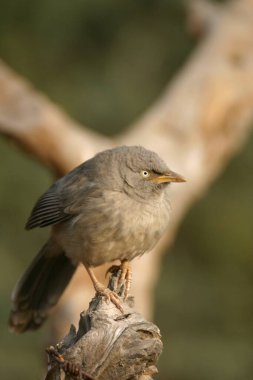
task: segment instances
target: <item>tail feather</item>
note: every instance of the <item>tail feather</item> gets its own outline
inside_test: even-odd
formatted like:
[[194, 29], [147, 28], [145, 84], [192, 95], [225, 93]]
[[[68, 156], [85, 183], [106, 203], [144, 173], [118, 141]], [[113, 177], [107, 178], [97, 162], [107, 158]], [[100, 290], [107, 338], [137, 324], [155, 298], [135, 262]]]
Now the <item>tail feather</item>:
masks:
[[39, 328], [46, 318], [51, 307], [55, 305], [75, 272], [76, 268], [60, 249], [54, 245], [49, 241], [42, 248], [18, 282], [12, 294], [12, 309], [10, 314], [9, 323], [11, 330], [18, 332], [23, 332], [27, 330], [33, 330]]

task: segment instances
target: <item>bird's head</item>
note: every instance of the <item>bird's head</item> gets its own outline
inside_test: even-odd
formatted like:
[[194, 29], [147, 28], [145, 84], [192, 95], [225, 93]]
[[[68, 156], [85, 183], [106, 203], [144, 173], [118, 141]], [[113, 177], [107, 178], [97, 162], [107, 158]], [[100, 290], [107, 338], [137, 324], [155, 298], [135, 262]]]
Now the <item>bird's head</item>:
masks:
[[172, 182], [185, 182], [185, 179], [180, 175], [170, 170], [164, 161], [154, 152], [148, 150], [140, 146], [121, 146], [98, 154], [95, 158], [99, 163], [98, 167], [100, 171], [99, 176], [102, 180], [105, 187], [113, 190], [126, 192], [127, 194], [136, 196], [144, 199], [149, 194], [157, 194], [167, 187]]

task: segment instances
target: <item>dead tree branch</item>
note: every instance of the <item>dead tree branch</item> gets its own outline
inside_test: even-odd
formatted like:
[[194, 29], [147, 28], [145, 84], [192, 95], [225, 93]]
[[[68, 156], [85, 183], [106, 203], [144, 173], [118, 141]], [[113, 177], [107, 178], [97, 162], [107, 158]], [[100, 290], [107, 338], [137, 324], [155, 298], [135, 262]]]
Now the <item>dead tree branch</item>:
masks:
[[55, 348], [51, 346], [47, 351], [49, 360], [46, 380], [61, 379], [69, 380], [80, 379], [103, 380], [131, 380], [152, 380], [153, 375], [157, 373], [156, 364], [162, 350], [162, 344], [159, 330], [154, 324], [143, 319], [142, 315], [133, 311], [133, 298], [123, 301], [124, 286], [117, 287], [120, 271], [112, 275], [108, 287], [117, 293], [121, 298], [122, 306], [124, 310], [123, 314], [111, 303], [107, 303], [104, 297], [97, 295], [91, 302], [87, 312], [81, 314], [80, 318], [78, 332], [72, 324], [68, 335]]

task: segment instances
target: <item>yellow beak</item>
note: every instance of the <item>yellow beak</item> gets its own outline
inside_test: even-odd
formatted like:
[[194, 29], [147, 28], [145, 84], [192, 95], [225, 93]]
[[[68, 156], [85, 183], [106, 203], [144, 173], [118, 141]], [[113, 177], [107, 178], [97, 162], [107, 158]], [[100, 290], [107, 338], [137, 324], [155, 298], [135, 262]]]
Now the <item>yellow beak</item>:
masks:
[[167, 173], [162, 175], [151, 178], [150, 181], [157, 184], [163, 183], [178, 182], [186, 182], [186, 179], [182, 176], [177, 173], [171, 171]]

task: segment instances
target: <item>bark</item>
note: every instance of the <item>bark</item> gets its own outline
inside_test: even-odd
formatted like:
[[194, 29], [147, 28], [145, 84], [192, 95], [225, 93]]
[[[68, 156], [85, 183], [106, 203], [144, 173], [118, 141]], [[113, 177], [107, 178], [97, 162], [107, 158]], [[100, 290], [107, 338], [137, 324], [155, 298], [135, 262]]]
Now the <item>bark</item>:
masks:
[[[100, 150], [120, 144], [140, 144], [159, 153], [172, 169], [184, 175], [189, 181], [184, 185], [174, 185], [171, 190], [172, 218], [168, 231], [154, 251], [133, 262], [133, 284], [132, 291], [135, 297], [137, 309], [147, 316], [152, 316], [153, 295], [152, 293], [159, 274], [162, 253], [171, 243], [175, 237], [177, 228], [190, 206], [201, 197], [233, 156], [241, 149], [251, 130], [253, 117], [253, 0], [237, 0], [216, 8], [202, 19], [202, 28], [205, 32], [196, 50], [159, 99], [144, 115], [123, 133], [110, 139], [85, 128], [81, 129], [79, 125], [68, 117], [62, 110], [36, 91], [24, 80], [0, 62], [0, 131], [6, 136], [56, 172], [62, 174]], [[54, 326], [55, 334], [61, 336], [69, 322], [77, 322], [79, 312], [92, 296], [93, 290], [83, 270], [80, 269], [65, 294], [55, 314], [58, 327]], [[98, 269], [98, 277], [103, 279], [106, 268]], [[209, 24], [207, 28], [203, 28], [205, 21]]]
[[124, 312], [119, 311], [112, 303], [107, 303], [105, 298], [97, 295], [91, 302], [89, 308], [86, 313], [81, 313], [80, 318], [78, 332], [72, 324], [68, 334], [63, 340], [54, 347], [47, 348], [48, 358], [48, 369], [46, 380], [64, 379], [67, 380], [81, 379], [102, 380], [152, 380], [153, 375], [157, 373], [156, 363], [162, 350], [162, 344], [159, 329], [152, 323], [145, 320], [141, 314], [135, 312], [133, 308], [133, 299], [129, 298], [125, 302], [122, 296], [124, 293], [124, 286], [117, 287], [120, 271], [112, 275], [108, 287], [116, 292], [121, 298], [122, 305]]

